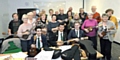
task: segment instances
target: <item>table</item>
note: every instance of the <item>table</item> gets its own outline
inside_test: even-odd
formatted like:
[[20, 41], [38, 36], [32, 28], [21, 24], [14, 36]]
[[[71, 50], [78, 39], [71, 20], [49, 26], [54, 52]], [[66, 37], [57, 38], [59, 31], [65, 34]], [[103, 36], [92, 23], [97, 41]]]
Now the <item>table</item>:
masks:
[[[104, 56], [100, 52], [96, 51], [97, 52], [97, 58], [102, 58]], [[25, 60], [25, 58], [14, 58], [14, 60]], [[11, 54], [0, 54], [0, 56], [7, 56], [7, 55], [11, 55]], [[84, 57], [81, 57], [81, 60], [87, 60], [87, 57], [85, 58]], [[27, 54], [27, 52], [24, 52], [25, 54]], [[11, 60], [13, 60], [11, 57]], [[12, 53], [13, 54], [13, 53]], [[1, 60], [1, 59], [0, 60]]]

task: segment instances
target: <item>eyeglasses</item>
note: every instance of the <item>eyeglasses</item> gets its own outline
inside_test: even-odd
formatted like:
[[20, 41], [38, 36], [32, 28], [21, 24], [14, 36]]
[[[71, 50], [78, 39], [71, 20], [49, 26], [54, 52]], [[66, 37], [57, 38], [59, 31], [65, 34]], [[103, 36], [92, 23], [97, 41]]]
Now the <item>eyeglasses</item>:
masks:
[[23, 18], [23, 20], [27, 20], [29, 18]]

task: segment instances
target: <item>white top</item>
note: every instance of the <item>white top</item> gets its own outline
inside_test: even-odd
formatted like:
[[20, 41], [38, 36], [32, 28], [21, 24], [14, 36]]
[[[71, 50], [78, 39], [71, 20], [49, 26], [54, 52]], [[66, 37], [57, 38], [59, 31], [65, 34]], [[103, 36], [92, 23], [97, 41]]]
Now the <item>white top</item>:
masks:
[[33, 25], [31, 26], [35, 26], [36, 19], [34, 18], [33, 17], [32, 24], [28, 18], [28, 23], [31, 24]]
[[58, 31], [58, 41], [59, 41], [63, 40], [61, 38], [61, 32], [63, 37], [63, 32]]
[[75, 32], [77, 35], [77, 31], [78, 31], [78, 33], [77, 37], [81, 36], [79, 35], [79, 31], [80, 30], [76, 30], [75, 28]]
[[51, 17], [53, 16], [49, 15], [47, 17], [48, 22], [49, 21], [53, 20], [52, 19]]
[[38, 37], [40, 41], [40, 48], [44, 47], [43, 46], [42, 39], [40, 35], [39, 38], [36, 34], [37, 37], [36, 42], [36, 48], [38, 48]]

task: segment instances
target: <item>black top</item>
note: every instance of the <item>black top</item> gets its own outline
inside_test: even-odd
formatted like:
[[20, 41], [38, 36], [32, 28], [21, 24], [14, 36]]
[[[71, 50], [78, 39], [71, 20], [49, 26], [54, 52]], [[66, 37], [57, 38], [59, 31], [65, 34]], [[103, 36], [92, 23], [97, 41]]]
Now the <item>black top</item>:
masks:
[[110, 20], [111, 16], [109, 16], [108, 20]]
[[19, 19], [18, 21], [11, 20], [9, 24], [8, 28], [12, 30], [11, 31], [12, 34], [16, 33], [19, 27], [22, 23]]
[[50, 22], [49, 21], [47, 28], [48, 28], [48, 32], [52, 32], [52, 28], [54, 28], [58, 27], [59, 23], [60, 22], [54, 22], [56, 23]]
[[[83, 12], [82, 14], [80, 13], [79, 12], [79, 16], [82, 21], [82, 24], [84, 22], [87, 16], [87, 13]], [[83, 19], [81, 15], [85, 16], [84, 17]]]
[[67, 15], [65, 14], [59, 14], [57, 17], [58, 20], [63, 20], [67, 18]]
[[48, 29], [48, 33], [49, 39], [51, 39], [53, 32], [52, 33], [52, 28], [58, 27], [59, 23], [60, 22], [54, 22], [56, 23], [50, 22], [49, 21], [47, 28]]

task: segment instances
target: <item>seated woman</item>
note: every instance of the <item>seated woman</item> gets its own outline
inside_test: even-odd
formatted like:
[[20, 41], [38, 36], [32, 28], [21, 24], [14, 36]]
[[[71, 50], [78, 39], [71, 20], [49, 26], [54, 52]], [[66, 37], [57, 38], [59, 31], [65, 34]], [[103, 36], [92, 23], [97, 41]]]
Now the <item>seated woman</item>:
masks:
[[32, 25], [28, 23], [28, 16], [25, 14], [22, 16], [23, 24], [21, 24], [18, 30], [18, 33], [17, 31], [19, 38], [20, 36], [21, 42], [22, 51], [25, 52], [28, 50], [29, 46], [29, 42], [32, 35], [31, 33], [32, 27]]
[[83, 23], [81, 28], [83, 28], [81, 29], [85, 31], [85, 35], [88, 36], [88, 39], [93, 42], [94, 46], [94, 47], [97, 51], [97, 37], [96, 39], [97, 31], [97, 24], [98, 26], [97, 20], [96, 20], [92, 18], [93, 16], [93, 14], [92, 13], [88, 13], [88, 18], [90, 19], [85, 20], [84, 23]]

